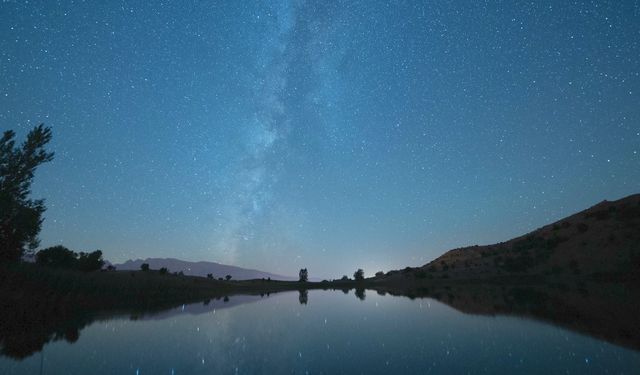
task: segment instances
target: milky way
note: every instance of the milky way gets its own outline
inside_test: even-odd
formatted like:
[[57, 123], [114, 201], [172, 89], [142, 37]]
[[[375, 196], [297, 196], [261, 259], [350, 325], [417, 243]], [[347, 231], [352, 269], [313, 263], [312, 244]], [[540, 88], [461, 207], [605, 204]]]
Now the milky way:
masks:
[[218, 261], [289, 274], [307, 266], [311, 277], [338, 277], [362, 266], [367, 272], [423, 264], [451, 247], [502, 241], [602, 201], [640, 192], [640, 6], [637, 1], [477, 2], [463, 5], [442, 2], [378, 1], [314, 2], [310, 1], [161, 3], [157, 2], [2, 2], [0, 6], [0, 129], [15, 129], [22, 137], [36, 122], [53, 126], [55, 160], [38, 171], [33, 195], [46, 198], [48, 209], [41, 237], [43, 246], [61, 243], [78, 250], [102, 249], [107, 259], [117, 262], [131, 258], [162, 257]]

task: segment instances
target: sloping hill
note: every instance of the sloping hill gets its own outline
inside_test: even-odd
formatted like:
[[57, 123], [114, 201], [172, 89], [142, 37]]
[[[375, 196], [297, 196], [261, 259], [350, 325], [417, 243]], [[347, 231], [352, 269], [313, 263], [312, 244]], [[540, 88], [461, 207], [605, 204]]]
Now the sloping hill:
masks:
[[297, 280], [297, 278], [280, 275], [262, 271], [221, 264], [213, 262], [200, 261], [198, 262], [190, 262], [172, 258], [148, 258], [146, 259], [129, 260], [124, 263], [114, 265], [117, 270], [140, 270], [141, 263], [148, 263], [151, 269], [159, 269], [165, 266], [171, 272], [183, 272], [185, 275], [207, 277], [207, 274], [212, 274], [216, 279], [230, 274], [234, 280], [241, 280], [269, 278], [273, 280]]
[[633, 277], [640, 273], [640, 193], [615, 201], [604, 201], [588, 209], [508, 241], [492, 245], [467, 247], [451, 250], [436, 259], [421, 267], [389, 272], [386, 277], [410, 276], [420, 278], [470, 278], [512, 275], [588, 275], [624, 277]]

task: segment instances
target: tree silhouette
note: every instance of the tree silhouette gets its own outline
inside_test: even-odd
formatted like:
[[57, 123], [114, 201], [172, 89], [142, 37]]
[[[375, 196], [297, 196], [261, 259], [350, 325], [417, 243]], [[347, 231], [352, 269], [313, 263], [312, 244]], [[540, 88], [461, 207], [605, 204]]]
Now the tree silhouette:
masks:
[[102, 257], [102, 250], [96, 250], [96, 251], [89, 253], [80, 252], [77, 261], [77, 269], [83, 271], [92, 271], [101, 269], [104, 264]]
[[163, 275], [168, 273], [168, 269], [165, 267], [163, 267], [159, 269], [159, 273]]
[[149, 264], [147, 263], [143, 263], [142, 265], [141, 263], [140, 269], [143, 271], [149, 271], [150, 267], [149, 269]]
[[302, 268], [304, 269], [300, 269], [299, 274], [299, 282], [307, 282], [308, 280], [308, 272], [306, 268]]
[[214, 278], [213, 274], [209, 273], [207, 275], [208, 280], [209, 279], [214, 279]]
[[19, 148], [15, 146], [15, 132], [9, 130], [5, 131], [0, 139], [0, 262], [19, 261], [26, 252], [35, 250], [39, 244], [38, 235], [40, 231], [42, 222], [42, 215], [46, 209], [42, 199], [33, 200], [29, 198], [35, 170], [39, 165], [52, 160], [54, 154], [46, 151], [44, 147], [51, 139], [51, 129], [40, 124], [29, 132], [26, 139]]
[[72, 251], [65, 247], [61, 245], [51, 247], [47, 248], [40, 251], [36, 254], [36, 263], [42, 265], [54, 267], [67, 268], [74, 268], [76, 261], [76, 254]]
[[358, 269], [355, 273], [354, 271], [354, 279], [357, 281], [363, 281], [364, 279], [364, 271], [362, 269]]
[[226, 275], [225, 278], [227, 281], [231, 279], [233, 277], [230, 275]]
[[[82, 271], [93, 271], [101, 269], [104, 264], [102, 257], [102, 252], [99, 250], [89, 253], [80, 252], [79, 254], [63, 246], [59, 245], [40, 250], [36, 255], [36, 263], [42, 265], [61, 268], [76, 269]], [[115, 267], [111, 266], [109, 270], [115, 270]]]

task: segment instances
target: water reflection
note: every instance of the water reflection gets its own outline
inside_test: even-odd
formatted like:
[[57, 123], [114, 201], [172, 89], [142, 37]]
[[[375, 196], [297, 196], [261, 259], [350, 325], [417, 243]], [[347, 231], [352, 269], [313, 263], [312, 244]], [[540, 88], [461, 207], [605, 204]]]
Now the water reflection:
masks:
[[308, 291], [307, 289], [303, 289], [298, 291], [299, 293], [299, 303], [302, 305], [306, 305], [308, 302]]
[[[453, 285], [437, 284], [413, 288], [399, 287], [377, 287], [369, 289], [380, 295], [404, 296], [412, 299], [421, 298], [435, 299], [463, 313], [479, 315], [510, 315], [543, 321], [605, 341], [636, 350], [640, 350], [640, 288], [633, 284], [581, 284], [572, 285], [514, 285], [492, 284]], [[222, 296], [194, 304], [116, 311], [92, 310], [61, 302], [44, 305], [26, 297], [0, 307], [0, 353], [4, 356], [20, 360], [28, 357], [41, 350], [46, 343], [63, 340], [70, 343], [77, 342], [83, 329], [94, 322], [107, 320], [117, 317], [135, 320], [162, 320], [178, 315], [190, 314], [195, 315], [213, 313], [218, 310], [255, 302], [269, 297], [269, 293], [251, 295]], [[306, 306], [309, 302], [309, 291], [301, 288], [298, 292], [298, 303]], [[353, 294], [360, 301], [366, 301], [366, 289], [358, 286]], [[350, 289], [338, 289], [347, 294]]]
[[450, 306], [463, 313], [481, 315], [509, 315], [544, 321], [564, 328], [618, 345], [640, 351], [640, 285], [633, 283], [589, 283], [579, 282], [574, 284], [531, 285], [521, 284], [514, 285], [496, 284], [474, 284], [456, 285], [436, 284], [428, 287], [410, 288], [399, 288], [387, 287], [379, 289], [377, 293], [387, 293], [412, 298], [433, 298]]

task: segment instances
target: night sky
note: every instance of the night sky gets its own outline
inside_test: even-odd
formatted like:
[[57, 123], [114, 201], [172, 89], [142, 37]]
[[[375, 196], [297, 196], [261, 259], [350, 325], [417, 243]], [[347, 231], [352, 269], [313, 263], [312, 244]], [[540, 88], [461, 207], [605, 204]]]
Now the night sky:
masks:
[[162, 257], [214, 261], [291, 275], [306, 266], [311, 277], [339, 277], [361, 267], [368, 273], [423, 264], [452, 247], [503, 241], [595, 204], [640, 192], [640, 3], [636, 1], [471, 1], [467, 2], [353, 1], [227, 1], [4, 1], [0, 2], [0, 130], [15, 129], [20, 139], [40, 121], [53, 128], [55, 160], [38, 170], [32, 196], [45, 198], [48, 209], [41, 236], [43, 247], [61, 243], [77, 251], [103, 249], [106, 259], [117, 263], [131, 258]]

